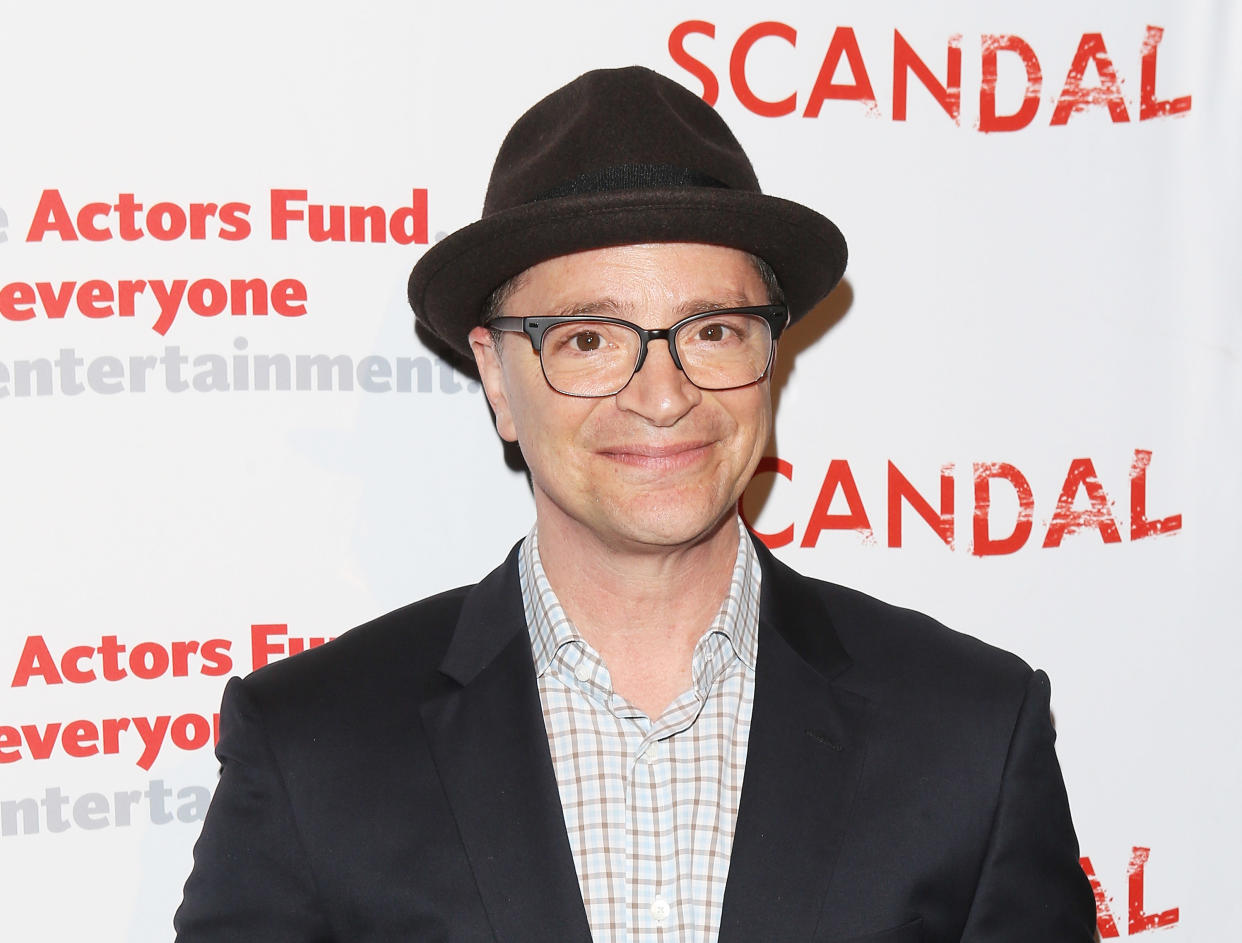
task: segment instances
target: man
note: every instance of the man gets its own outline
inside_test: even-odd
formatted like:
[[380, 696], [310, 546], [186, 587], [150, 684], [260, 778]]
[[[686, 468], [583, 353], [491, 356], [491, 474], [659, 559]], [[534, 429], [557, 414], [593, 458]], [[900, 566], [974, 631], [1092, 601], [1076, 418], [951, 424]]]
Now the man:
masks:
[[1094, 905], [1078, 856], [1049, 720], [1047, 679], [1012, 656], [855, 592], [802, 577], [777, 562], [740, 527], [735, 507], [773, 428], [769, 376], [778, 335], [831, 291], [845, 267], [845, 243], [833, 223], [810, 209], [762, 194], [744, 152], [713, 110], [680, 86], [643, 68], [589, 73], [535, 105], [512, 129], [498, 155], [482, 218], [429, 250], [410, 275], [410, 301], [421, 323], [478, 367], [501, 437], [520, 444], [535, 495], [536, 529], [481, 583], [419, 602], [228, 686], [222, 712], [221, 775], [177, 921], [180, 940], [790, 941], [1055, 943], [1093, 939]]

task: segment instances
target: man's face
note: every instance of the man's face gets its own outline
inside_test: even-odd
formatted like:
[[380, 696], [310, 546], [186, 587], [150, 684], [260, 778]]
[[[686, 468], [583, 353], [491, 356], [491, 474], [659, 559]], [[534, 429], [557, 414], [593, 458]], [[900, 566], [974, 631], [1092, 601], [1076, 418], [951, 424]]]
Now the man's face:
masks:
[[[768, 441], [773, 421], [768, 379], [731, 391], [699, 390], [675, 367], [665, 341], [652, 341], [642, 368], [619, 394], [597, 398], [575, 398], [555, 392], [544, 380], [539, 359], [526, 336], [510, 332], [498, 351], [488, 330], [477, 327], [469, 336], [501, 437], [519, 444], [530, 469], [540, 526], [568, 536], [591, 537], [611, 548], [632, 550], [690, 546], [710, 536], [730, 516]], [[547, 316], [578, 313], [623, 318], [649, 329], [664, 328], [689, 315], [709, 309], [767, 304], [767, 291], [750, 257], [738, 250], [698, 244], [650, 244], [592, 250], [550, 260], [528, 269], [503, 308], [507, 317]]]

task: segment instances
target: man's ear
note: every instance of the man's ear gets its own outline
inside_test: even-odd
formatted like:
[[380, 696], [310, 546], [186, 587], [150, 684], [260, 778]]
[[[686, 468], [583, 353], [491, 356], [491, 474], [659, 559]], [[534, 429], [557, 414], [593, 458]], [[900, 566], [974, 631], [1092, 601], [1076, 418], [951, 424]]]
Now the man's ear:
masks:
[[517, 442], [516, 430], [509, 405], [500, 350], [496, 346], [492, 333], [488, 328], [479, 326], [472, 329], [468, 338], [486, 395], [495, 415], [497, 432], [505, 441]]

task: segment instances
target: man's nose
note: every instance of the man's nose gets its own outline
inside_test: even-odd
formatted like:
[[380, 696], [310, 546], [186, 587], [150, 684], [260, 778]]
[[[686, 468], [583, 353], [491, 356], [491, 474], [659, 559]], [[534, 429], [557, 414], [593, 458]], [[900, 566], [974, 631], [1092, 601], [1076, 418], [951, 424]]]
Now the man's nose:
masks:
[[668, 340], [658, 339], [649, 342], [645, 358], [641, 366], [624, 389], [616, 395], [617, 408], [637, 414], [655, 426], [672, 426], [702, 400], [702, 393], [674, 363]]

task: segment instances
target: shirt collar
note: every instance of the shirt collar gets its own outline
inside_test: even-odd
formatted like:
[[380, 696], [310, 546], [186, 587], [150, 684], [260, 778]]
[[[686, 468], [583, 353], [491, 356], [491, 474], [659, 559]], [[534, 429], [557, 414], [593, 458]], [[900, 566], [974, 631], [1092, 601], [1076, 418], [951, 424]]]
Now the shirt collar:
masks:
[[[703, 694], [714, 679], [728, 667], [728, 653], [751, 669], [755, 668], [758, 646], [758, 625], [761, 579], [761, 570], [752, 542], [742, 522], [738, 517], [738, 548], [728, 593], [717, 615], [696, 645], [692, 670], [695, 687]], [[539, 558], [537, 524], [523, 542], [518, 561], [521, 590], [536, 674], [542, 677], [562, 647], [575, 644], [587, 646], [586, 642], [568, 618], [548, 580]]]
[[536, 676], [543, 676], [559, 649], [566, 645], [577, 643], [585, 645], [585, 641], [565, 614], [557, 597], [550, 585], [542, 565], [538, 549], [537, 523], [525, 539], [519, 555], [519, 576], [526, 620], [530, 636]]

